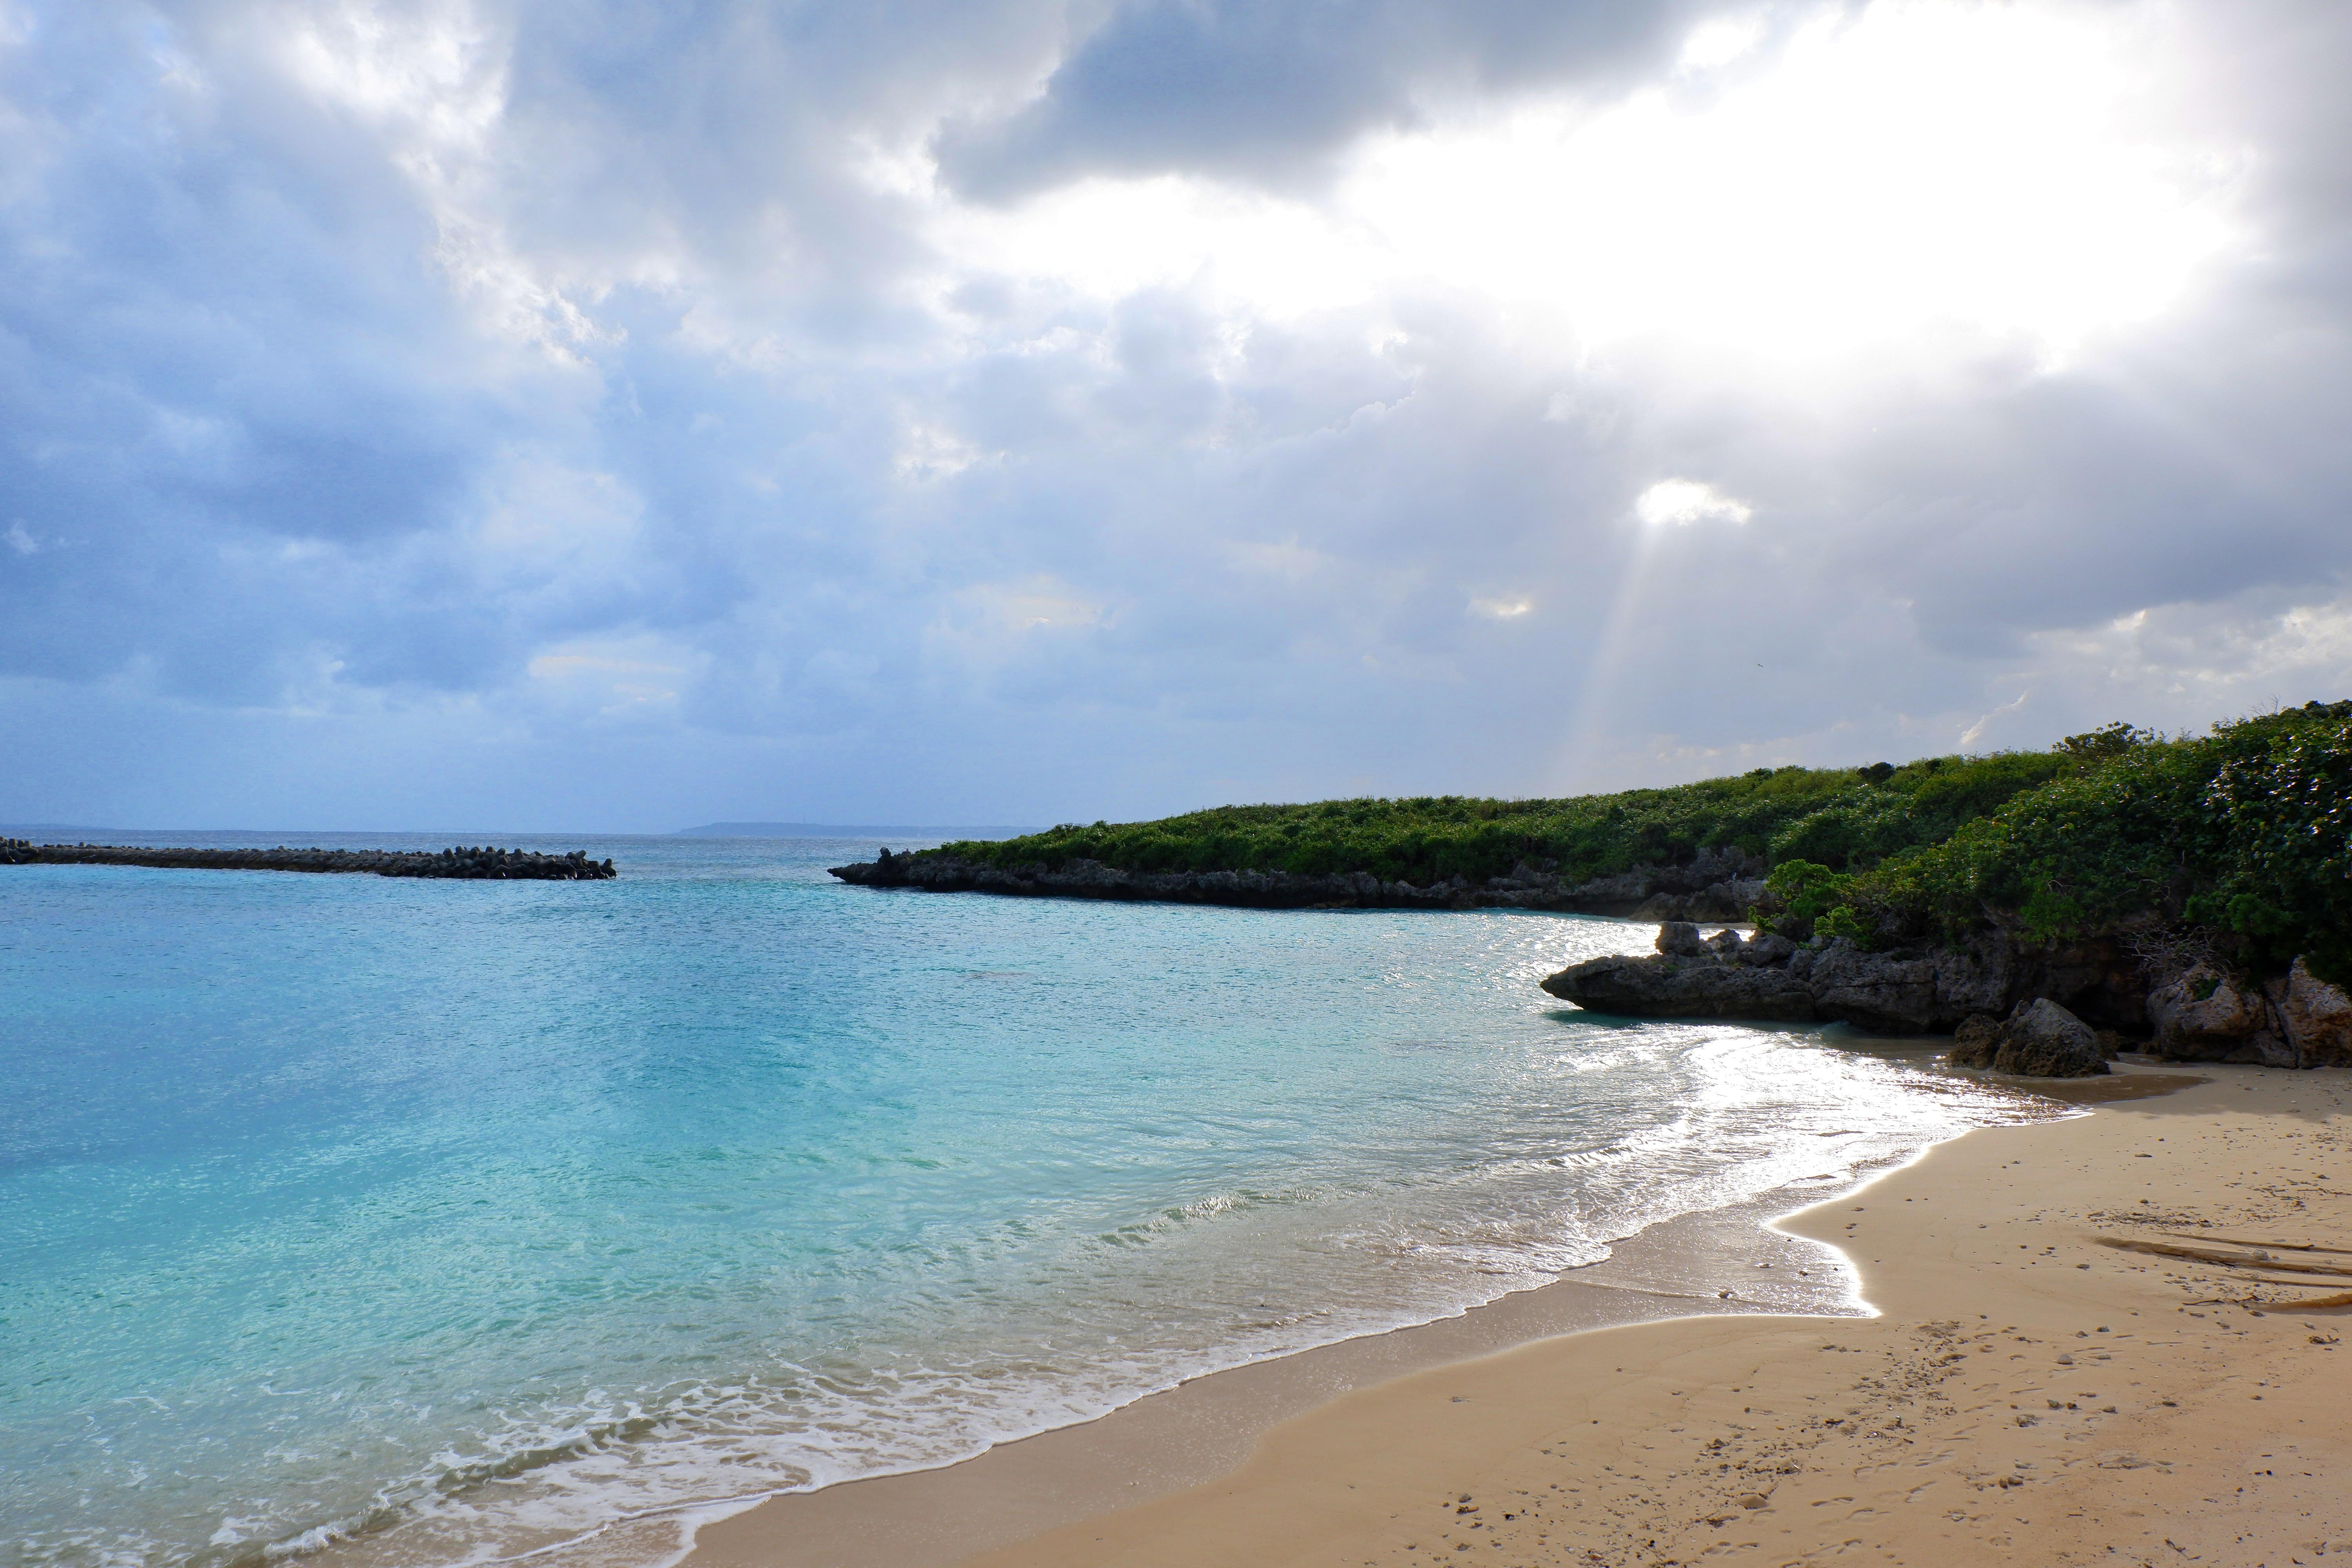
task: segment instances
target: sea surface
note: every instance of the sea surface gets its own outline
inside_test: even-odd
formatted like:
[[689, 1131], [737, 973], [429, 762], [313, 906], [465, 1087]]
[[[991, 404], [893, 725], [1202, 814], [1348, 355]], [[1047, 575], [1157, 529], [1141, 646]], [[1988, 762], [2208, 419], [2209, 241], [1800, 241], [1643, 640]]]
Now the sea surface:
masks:
[[[617, 882], [511, 883], [82, 867], [0, 867], [0, 1560], [27, 1565], [246, 1564], [359, 1538], [376, 1559], [421, 1563], [513, 1557], [629, 1516], [954, 1460], [1000, 1440], [1093, 1415], [1200, 1372], [1445, 1315], [1574, 1270], [1655, 1221], [1844, 1182], [1969, 1127], [2028, 1115], [2016, 1098], [1801, 1030], [1600, 1020], [1552, 1001], [1534, 983], [1571, 959], [1648, 948], [1654, 926], [1548, 914], [1244, 910], [867, 891], [834, 883], [823, 868], [873, 853], [867, 841], [505, 837], [488, 841], [613, 857]], [[114, 835], [113, 841], [439, 847], [480, 836]]]

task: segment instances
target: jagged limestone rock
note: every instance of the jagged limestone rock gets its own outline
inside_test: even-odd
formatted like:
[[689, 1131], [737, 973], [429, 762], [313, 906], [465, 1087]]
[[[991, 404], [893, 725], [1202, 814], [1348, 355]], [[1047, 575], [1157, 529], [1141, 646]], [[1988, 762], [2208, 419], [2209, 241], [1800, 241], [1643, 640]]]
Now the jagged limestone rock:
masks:
[[1976, 1014], [1963, 1019], [1955, 1030], [1954, 1044], [1948, 1058], [1956, 1065], [1976, 1068], [1989, 1068], [2000, 1045], [2000, 1023], [1996, 1017], [1983, 1014]]
[[1955, 1065], [1987, 1068], [2016, 1076], [2081, 1077], [2107, 1073], [2106, 1057], [2092, 1029], [2058, 1004], [2042, 997], [2020, 1005], [2004, 1023], [1980, 1013], [1966, 1018], [1956, 1031], [1949, 1058]]
[[2154, 1032], [2150, 1053], [2168, 1059], [2232, 1062], [2284, 1066], [2297, 1066], [2296, 1049], [2274, 1024], [2269, 1003], [2261, 988], [2230, 977], [2210, 964], [2200, 963], [2147, 994], [2147, 1011]]
[[1843, 1020], [1874, 1033], [1906, 1035], [1925, 1032], [1935, 1026], [1939, 1015], [1935, 961], [1867, 952], [1844, 938], [1832, 939], [1815, 957], [1807, 977], [1817, 1011], [1823, 1016]]
[[2110, 1071], [2092, 1029], [2073, 1014], [2049, 998], [2039, 998], [2020, 1006], [1997, 1032], [1997, 1044], [1990, 1064], [1994, 1071], [2022, 1076], [2071, 1078], [2103, 1075]]
[[2264, 991], [2299, 1067], [2352, 1067], [2352, 1001], [2343, 990], [2311, 974], [2303, 957], [2297, 957], [2288, 975], [2272, 983]]
[[1934, 954], [1938, 1025], [1949, 1025], [1979, 1013], [1999, 1017], [2006, 1011], [2017, 983], [2016, 967], [2007, 943], [1997, 936], [1980, 932], [1958, 947], [1945, 949]]
[[1710, 954], [1694, 958], [1663, 955], [1601, 957], [1567, 968], [1540, 982], [1545, 992], [1594, 1012], [1636, 1016], [1706, 1016], [1809, 1022], [1816, 1017], [1811, 992], [1783, 968], [1722, 963]]
[[1654, 942], [1655, 950], [1663, 955], [1697, 958], [1711, 956], [1694, 923], [1671, 921], [1663, 923]]

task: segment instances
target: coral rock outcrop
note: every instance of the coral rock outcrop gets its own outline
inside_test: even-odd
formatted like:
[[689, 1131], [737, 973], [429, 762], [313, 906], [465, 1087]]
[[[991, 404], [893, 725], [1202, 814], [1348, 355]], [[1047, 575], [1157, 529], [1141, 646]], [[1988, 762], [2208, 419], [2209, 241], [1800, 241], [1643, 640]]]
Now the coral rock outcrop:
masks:
[[1843, 1021], [1874, 1033], [1911, 1035], [1950, 1026], [1972, 1014], [2006, 1010], [2013, 968], [2003, 947], [1990, 942], [1928, 955], [1872, 953], [1840, 937], [1801, 946], [1773, 932], [1746, 940], [1700, 939], [1695, 925], [1670, 921], [1661, 927], [1658, 956], [1598, 958], [1563, 970], [1540, 983], [1548, 993], [1592, 1010], [1648, 1016], [1745, 1016], [1782, 1020]]
[[1950, 1059], [1956, 1064], [2021, 1076], [2070, 1078], [2103, 1075], [2110, 1071], [2095, 1031], [2065, 1008], [2045, 997], [2021, 1004], [2007, 1020], [1997, 1024], [1983, 1014], [1971, 1016], [1956, 1032]]
[[2343, 990], [2311, 974], [2305, 961], [2298, 957], [2289, 974], [2265, 989], [2282, 1031], [2301, 1067], [2352, 1067], [2352, 1001]]
[[2124, 1047], [2138, 1048], [2160, 1058], [2290, 1067], [2352, 1066], [2352, 999], [2296, 960], [2290, 973], [2261, 985], [2203, 961], [2154, 989], [2111, 939], [2057, 948], [2012, 947], [1996, 933], [1981, 933], [1963, 945], [1924, 952], [1871, 952], [1843, 938], [1820, 938], [1801, 946], [1769, 931], [1746, 940], [1728, 931], [1704, 939], [1692, 922], [1662, 924], [1655, 955], [1604, 957], [1570, 966], [1540, 982], [1545, 992], [1590, 1010], [1623, 1016], [1843, 1022], [1875, 1034], [1907, 1036], [1952, 1029], [1955, 1063], [2027, 1076], [2095, 1076]]
[[1523, 909], [1639, 917], [1649, 921], [1743, 921], [1765, 893], [1762, 863], [1736, 850], [1704, 850], [1685, 864], [1638, 866], [1612, 875], [1579, 881], [1522, 861], [1508, 874], [1474, 882], [1459, 875], [1422, 884], [1381, 878], [1368, 871], [1314, 873], [1275, 870], [1131, 871], [1088, 859], [1005, 866], [940, 853], [894, 853], [885, 847], [873, 862], [832, 868], [833, 877], [863, 888], [1217, 904], [1265, 908]]

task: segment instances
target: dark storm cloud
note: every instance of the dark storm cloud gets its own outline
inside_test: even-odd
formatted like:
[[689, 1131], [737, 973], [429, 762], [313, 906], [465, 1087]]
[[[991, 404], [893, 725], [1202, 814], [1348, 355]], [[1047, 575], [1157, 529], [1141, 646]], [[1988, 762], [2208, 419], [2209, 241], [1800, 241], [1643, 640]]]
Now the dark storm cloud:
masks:
[[941, 142], [942, 167], [962, 190], [995, 200], [1092, 173], [1209, 172], [1255, 181], [1293, 178], [1369, 129], [1412, 123], [1430, 106], [1490, 93], [1628, 79], [1671, 63], [1690, 26], [1701, 17], [1765, 12], [1766, 6], [1707, 0], [1630, 4], [1603, 0], [1325, 0], [1270, 5], [1241, 0], [1129, 0], [1078, 43], [1055, 70], [1041, 96], [1007, 119], [956, 128]]

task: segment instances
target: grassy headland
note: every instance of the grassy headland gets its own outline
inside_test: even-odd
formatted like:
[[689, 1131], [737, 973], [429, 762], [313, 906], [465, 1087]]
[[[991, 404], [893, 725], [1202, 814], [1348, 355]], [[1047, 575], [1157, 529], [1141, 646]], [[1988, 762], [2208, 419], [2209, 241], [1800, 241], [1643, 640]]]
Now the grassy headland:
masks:
[[2016, 796], [2082, 765], [2064, 754], [2005, 753], [1979, 757], [1948, 757], [1862, 770], [1784, 767], [1666, 788], [1558, 799], [1499, 800], [1456, 796], [1344, 800], [1306, 805], [1226, 806], [1134, 824], [1067, 825], [1011, 840], [949, 844], [931, 853], [998, 867], [1091, 860], [1129, 871], [1262, 870], [1313, 875], [1362, 871], [1422, 884], [1459, 875], [1474, 881], [1507, 874], [1520, 863], [1580, 879], [1610, 875], [1641, 865], [1684, 861], [1703, 849], [1738, 848], [1769, 863], [1811, 858], [1842, 868], [1873, 866], [1899, 850], [1937, 842]]
[[1507, 801], [1454, 796], [1223, 807], [1141, 823], [1071, 825], [1005, 841], [953, 843], [925, 853], [980, 866], [1061, 868], [1086, 861], [1132, 873], [1241, 871], [1370, 875], [1415, 883], [1506, 877], [1520, 867], [1577, 881], [1734, 848], [1772, 868], [1762, 916], [1790, 936], [1846, 935], [1873, 949], [1947, 942], [1990, 926], [2027, 942], [2060, 942], [2128, 927], [2160, 929], [2213, 946], [2260, 973], [2282, 969], [2300, 952], [2323, 977], [2352, 976], [2352, 703], [2337, 701], [2224, 721], [2207, 735], [2168, 739], [2119, 723], [2062, 742], [2049, 752], [1937, 757], [1857, 769], [1773, 768], [1668, 788], [1559, 799]]

